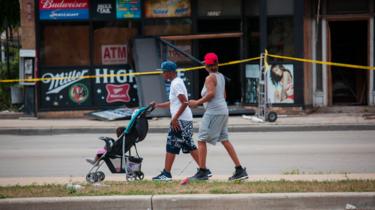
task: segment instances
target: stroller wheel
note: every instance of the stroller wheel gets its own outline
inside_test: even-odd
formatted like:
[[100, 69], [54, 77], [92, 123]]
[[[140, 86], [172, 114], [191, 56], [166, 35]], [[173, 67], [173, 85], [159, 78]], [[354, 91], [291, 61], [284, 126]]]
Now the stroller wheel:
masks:
[[130, 182], [133, 181], [137, 180], [136, 179], [136, 176], [132, 175], [134, 174], [130, 175], [127, 174], [126, 176], [126, 180]]
[[90, 173], [86, 175], [86, 181], [90, 183], [94, 183], [98, 181], [98, 175], [97, 177], [96, 173]]
[[139, 180], [143, 180], [144, 178], [144, 173], [141, 171], [140, 170], [137, 174], [137, 176]]
[[105, 175], [104, 172], [100, 171], [97, 171], [96, 174], [98, 181], [103, 181], [105, 179]]

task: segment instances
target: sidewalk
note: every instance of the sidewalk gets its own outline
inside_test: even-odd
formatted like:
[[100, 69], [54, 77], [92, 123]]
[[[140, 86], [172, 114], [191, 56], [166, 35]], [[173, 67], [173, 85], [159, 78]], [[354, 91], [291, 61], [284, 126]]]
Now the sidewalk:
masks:
[[[275, 123], [265, 122], [255, 122], [249, 119], [246, 119], [241, 116], [229, 116], [228, 128], [230, 132], [259, 132], [282, 131], [321, 131], [344, 130], [375, 130], [375, 119], [374, 114], [362, 113], [316, 113], [316, 114], [285, 116], [281, 115]], [[129, 120], [111, 121], [101, 121], [82, 118], [80, 119], [47, 119], [25, 118], [19, 118], [17, 119], [0, 119], [0, 134], [25, 135], [48, 135], [72, 133], [113, 133], [116, 127], [121, 126], [126, 126]], [[155, 118], [149, 120], [149, 132], [160, 133], [164, 133], [168, 127], [170, 122], [170, 118]], [[200, 118], [194, 118], [193, 123], [196, 131], [199, 126]]]

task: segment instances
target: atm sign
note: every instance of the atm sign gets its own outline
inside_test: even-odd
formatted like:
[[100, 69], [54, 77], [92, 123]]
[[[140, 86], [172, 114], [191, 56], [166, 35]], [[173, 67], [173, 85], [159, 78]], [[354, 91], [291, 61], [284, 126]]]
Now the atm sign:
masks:
[[127, 49], [127, 45], [102, 45], [101, 56], [102, 60], [102, 64], [112, 65], [113, 64], [127, 64], [128, 61], [127, 60], [128, 54]]

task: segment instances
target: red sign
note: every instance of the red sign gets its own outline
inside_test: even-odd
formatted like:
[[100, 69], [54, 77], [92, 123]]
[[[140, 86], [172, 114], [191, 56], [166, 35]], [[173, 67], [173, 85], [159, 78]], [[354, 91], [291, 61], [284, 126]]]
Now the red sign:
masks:
[[107, 95], [106, 101], [107, 103], [120, 102], [129, 102], [130, 100], [129, 91], [130, 85], [128, 84], [118, 85], [108, 84], [106, 85]]
[[102, 64], [126, 64], [127, 62], [127, 45], [102, 45]]
[[89, 9], [88, 0], [40, 0], [39, 3], [39, 9], [42, 10], [47, 10], [66, 9]]

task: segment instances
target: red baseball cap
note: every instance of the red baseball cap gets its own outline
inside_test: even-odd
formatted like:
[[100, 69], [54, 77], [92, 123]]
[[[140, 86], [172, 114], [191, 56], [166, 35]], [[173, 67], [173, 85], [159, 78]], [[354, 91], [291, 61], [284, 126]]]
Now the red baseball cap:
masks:
[[204, 58], [204, 63], [207, 65], [212, 65], [218, 63], [218, 57], [215, 53], [209, 52], [211, 53], [207, 53]]

